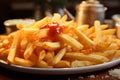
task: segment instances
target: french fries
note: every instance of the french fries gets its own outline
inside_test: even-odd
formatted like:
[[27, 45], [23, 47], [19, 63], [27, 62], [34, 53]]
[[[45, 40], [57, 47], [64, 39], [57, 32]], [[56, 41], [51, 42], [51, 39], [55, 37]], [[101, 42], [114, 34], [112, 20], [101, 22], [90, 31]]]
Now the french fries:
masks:
[[57, 13], [55, 13], [52, 18], [50, 17], [46, 17], [30, 25], [23, 25], [19, 24], [17, 25], [18, 31], [15, 32], [8, 35], [1, 35], [0, 38], [0, 59], [7, 62], [9, 64], [13, 64], [28, 67], [47, 68], [72, 68], [88, 66], [100, 64], [105, 63], [120, 57], [120, 40], [114, 35], [116, 31], [116, 29], [109, 29], [107, 24], [100, 24], [100, 22], [99, 21], [95, 21], [94, 26], [84, 25], [77, 25], [76, 21], [70, 20], [72, 21], [67, 21], [67, 15], [61, 16]]

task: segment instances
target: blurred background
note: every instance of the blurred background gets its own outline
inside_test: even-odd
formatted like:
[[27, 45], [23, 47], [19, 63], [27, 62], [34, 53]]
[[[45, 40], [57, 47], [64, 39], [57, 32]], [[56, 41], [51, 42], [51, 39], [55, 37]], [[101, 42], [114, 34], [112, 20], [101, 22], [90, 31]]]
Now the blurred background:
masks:
[[[33, 18], [37, 19], [38, 17], [38, 19], [44, 16], [44, 13], [43, 13], [45, 9], [48, 10], [46, 9], [52, 5], [47, 5], [46, 3], [50, 3], [51, 0], [47, 0], [48, 1], [46, 2], [45, 2], [46, 0], [4, 0], [0, 0], [0, 33], [4, 33], [5, 32], [5, 28], [4, 27], [3, 22], [8, 19], [24, 18]], [[115, 14], [120, 14], [120, 0], [99, 0], [101, 4], [102, 3], [106, 8], [107, 6], [107, 11], [105, 13], [105, 19], [111, 19], [111, 17]], [[73, 16], [76, 16], [76, 5], [80, 4], [82, 0], [60, 0], [61, 2], [60, 2], [62, 6], [60, 6], [58, 7], [63, 7], [64, 5]], [[56, 4], [53, 3], [54, 6], [53, 6], [55, 9], [58, 4], [54, 3]], [[41, 8], [40, 5], [44, 5], [48, 7], [45, 7]], [[62, 2], [66, 2], [65, 3], [63, 6], [62, 3]], [[52, 0], [55, 1], [57, 0]], [[43, 2], [42, 4], [40, 3]], [[44, 3], [46, 4], [43, 4]], [[48, 11], [49, 13], [49, 10]], [[41, 15], [38, 15], [39, 14]]]

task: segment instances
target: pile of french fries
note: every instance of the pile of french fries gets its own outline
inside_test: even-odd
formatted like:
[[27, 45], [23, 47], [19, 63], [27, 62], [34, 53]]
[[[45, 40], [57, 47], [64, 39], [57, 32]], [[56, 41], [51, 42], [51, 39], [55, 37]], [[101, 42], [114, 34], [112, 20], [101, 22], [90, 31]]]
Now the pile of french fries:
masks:
[[[68, 21], [67, 19], [67, 15], [61, 16], [57, 13], [55, 13], [53, 17], [46, 17], [34, 23], [29, 25], [25, 25], [19, 24], [17, 26], [18, 30], [8, 35], [1, 35], [0, 38], [0, 59], [3, 60], [9, 64], [13, 64], [28, 67], [47, 68], [68, 68], [81, 67], [95, 65], [105, 63], [120, 57], [120, 40], [116, 38], [115, 34], [116, 30], [114, 29], [109, 29], [107, 24], [100, 24], [99, 20], [94, 22], [94, 26], [84, 25], [79, 25], [74, 21], [72, 20]], [[50, 30], [52, 29], [53, 31]]]

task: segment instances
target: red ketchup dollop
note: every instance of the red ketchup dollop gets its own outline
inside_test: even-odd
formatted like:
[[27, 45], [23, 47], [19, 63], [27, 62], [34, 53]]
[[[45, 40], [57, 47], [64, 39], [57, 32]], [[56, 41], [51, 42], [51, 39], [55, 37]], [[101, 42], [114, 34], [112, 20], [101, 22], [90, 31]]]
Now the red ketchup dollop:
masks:
[[56, 39], [57, 41], [58, 35], [59, 34], [62, 32], [63, 32], [64, 26], [61, 25], [56, 22], [54, 22], [50, 24], [47, 24], [41, 27], [40, 29], [44, 29], [47, 28], [48, 30], [48, 36], [51, 40], [55, 41]]

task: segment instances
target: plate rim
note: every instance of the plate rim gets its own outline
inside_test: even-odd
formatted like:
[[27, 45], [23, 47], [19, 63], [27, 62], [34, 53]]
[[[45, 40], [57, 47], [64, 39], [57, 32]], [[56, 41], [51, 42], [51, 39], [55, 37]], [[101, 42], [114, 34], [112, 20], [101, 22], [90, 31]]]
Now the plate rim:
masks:
[[19, 72], [21, 72], [33, 74], [41, 74], [54, 75], [58, 75], [71, 74], [86, 73], [90, 72], [97, 71], [105, 69], [110, 68], [120, 63], [120, 58], [119, 58], [117, 59], [116, 59], [112, 61], [100, 64], [88, 66], [83, 67], [71, 68], [42, 68], [28, 67], [21, 66], [17, 65], [4, 63], [0, 61], [0, 66], [5, 68]]

